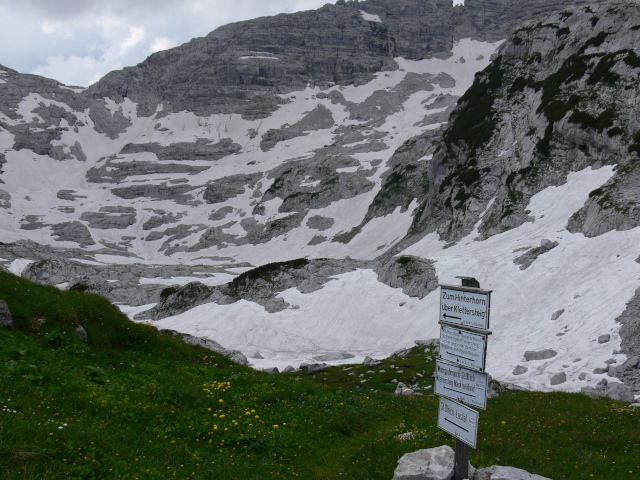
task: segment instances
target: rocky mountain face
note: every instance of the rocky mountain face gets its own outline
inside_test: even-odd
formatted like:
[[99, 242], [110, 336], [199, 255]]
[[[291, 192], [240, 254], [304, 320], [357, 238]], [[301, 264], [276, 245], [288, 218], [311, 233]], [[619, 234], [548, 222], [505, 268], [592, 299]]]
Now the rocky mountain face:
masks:
[[[298, 352], [330, 354], [335, 350], [379, 355], [417, 339], [437, 336], [435, 290], [440, 282], [453, 283], [457, 274], [477, 276], [486, 288], [517, 289], [494, 320], [505, 329], [496, 339], [503, 357], [494, 359], [496, 378], [533, 388], [551, 388], [545, 378], [564, 373], [568, 383], [553, 388], [580, 389], [606, 361], [625, 363], [624, 354], [637, 355], [636, 292], [638, 205], [640, 11], [635, 1], [470, 0], [455, 8], [449, 0], [342, 0], [316, 10], [231, 24], [177, 48], [154, 54], [137, 66], [113, 72], [86, 90], [0, 67], [0, 263], [30, 279], [77, 290], [97, 292], [123, 305], [131, 316], [200, 337], [205, 333], [228, 348], [252, 353], [261, 349], [265, 363]], [[537, 288], [561, 293], [530, 318], [529, 337], [514, 330], [508, 321], [531, 307], [527, 296]], [[587, 312], [577, 300], [600, 288], [596, 279], [611, 278], [613, 264], [628, 277]], [[586, 322], [588, 335], [612, 334], [617, 348], [604, 343], [586, 359], [574, 347], [592, 341], [572, 332], [571, 322]], [[519, 366], [524, 351], [546, 351], [551, 343], [557, 356]], [[544, 322], [565, 322], [562, 330], [544, 335], [535, 329]], [[619, 378], [634, 378], [634, 370], [620, 369]]]
[[[500, 50], [500, 54], [489, 67], [477, 75], [473, 85], [460, 100], [437, 144], [430, 143], [431, 135], [412, 139], [397, 150], [391, 160], [392, 168], [369, 212], [390, 211], [397, 206], [405, 207], [416, 198], [420, 199], [419, 215], [415, 215], [412, 231], [419, 235], [435, 230], [444, 239], [455, 242], [469, 233], [479, 220], [479, 240], [531, 221], [526, 208], [532, 196], [550, 186], [565, 183], [568, 172], [616, 164], [616, 173], [604, 186], [591, 192], [585, 205], [570, 218], [568, 229], [592, 237], [614, 230], [628, 230], [640, 225], [638, 179], [638, 108], [635, 100], [638, 96], [640, 65], [636, 51], [640, 36], [640, 12], [635, 4], [606, 4], [561, 11], [541, 22], [532, 22], [517, 29]], [[434, 155], [429, 164], [416, 161], [426, 154]]]

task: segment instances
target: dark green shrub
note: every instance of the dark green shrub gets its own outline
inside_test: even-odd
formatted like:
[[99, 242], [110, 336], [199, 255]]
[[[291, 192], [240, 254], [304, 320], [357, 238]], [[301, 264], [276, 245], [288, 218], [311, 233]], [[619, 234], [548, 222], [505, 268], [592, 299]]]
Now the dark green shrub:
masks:
[[603, 32], [598, 33], [596, 36], [589, 38], [581, 48], [578, 53], [580, 55], [590, 47], [597, 47], [601, 45], [609, 35], [609, 33], [603, 31]]
[[570, 33], [570, 31], [569, 27], [564, 27], [559, 29], [558, 29], [556, 33], [556, 36], [559, 37], [566, 35]]
[[592, 74], [591, 74], [586, 82], [590, 85], [594, 85], [598, 83], [609, 84], [619, 81], [620, 77], [617, 73], [611, 71], [611, 69], [617, 62], [616, 57], [617, 53], [612, 53], [604, 56], [598, 63]]
[[624, 62], [629, 66], [633, 68], [640, 68], [640, 56], [639, 58], [633, 50], [630, 50], [628, 54], [624, 59]]
[[612, 128], [607, 131], [607, 135], [610, 137], [613, 137], [624, 134], [624, 130], [621, 128], [616, 126]]
[[569, 118], [569, 122], [579, 124], [584, 128], [591, 128], [601, 133], [606, 128], [613, 126], [613, 120], [616, 116], [615, 112], [612, 108], [608, 108], [597, 117], [594, 117], [586, 112], [578, 111], [573, 112]]
[[479, 74], [477, 74], [474, 83], [458, 101], [460, 107], [452, 113], [450, 126], [444, 136], [444, 142], [450, 153], [452, 144], [464, 143], [470, 148], [469, 157], [475, 156], [476, 150], [484, 145], [492, 136], [497, 122], [493, 108], [493, 104], [502, 85], [504, 73], [501, 67], [502, 58], [498, 57], [495, 61]]

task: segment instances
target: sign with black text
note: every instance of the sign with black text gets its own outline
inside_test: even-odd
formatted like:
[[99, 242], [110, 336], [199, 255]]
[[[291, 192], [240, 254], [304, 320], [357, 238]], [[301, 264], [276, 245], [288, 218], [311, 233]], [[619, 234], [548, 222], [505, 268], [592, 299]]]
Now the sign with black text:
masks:
[[455, 364], [480, 371], [484, 371], [486, 354], [487, 339], [487, 335], [471, 332], [466, 330], [445, 325], [441, 325], [439, 352], [440, 357]]
[[439, 321], [446, 323], [486, 330], [489, 328], [490, 296], [491, 292], [467, 287], [445, 286], [441, 286], [440, 311]]
[[478, 424], [478, 412], [459, 403], [444, 397], [440, 397], [439, 402], [438, 427], [442, 429], [473, 448], [476, 448]]
[[471, 370], [444, 362], [438, 359], [436, 362], [435, 379], [435, 393], [482, 409], [486, 409], [487, 392], [488, 382], [488, 374]]

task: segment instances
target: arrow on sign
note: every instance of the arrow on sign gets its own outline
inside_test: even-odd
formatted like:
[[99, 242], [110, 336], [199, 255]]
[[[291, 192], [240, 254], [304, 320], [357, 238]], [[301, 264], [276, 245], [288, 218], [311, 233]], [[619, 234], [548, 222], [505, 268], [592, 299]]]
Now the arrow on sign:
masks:
[[463, 358], [467, 360], [473, 360], [473, 358], [460, 355], [457, 355], [453, 352], [451, 352], [447, 350], [446, 353], [452, 355], [452, 356], [456, 356], [458, 358]]
[[466, 432], [469, 432], [469, 430], [463, 427], [463, 426], [456, 423], [452, 421], [447, 418], [444, 419], [444, 420], [458, 427]]
[[451, 318], [461, 320], [461, 317], [459, 317], [448, 315], [446, 313], [442, 316], [444, 316], [444, 318]]

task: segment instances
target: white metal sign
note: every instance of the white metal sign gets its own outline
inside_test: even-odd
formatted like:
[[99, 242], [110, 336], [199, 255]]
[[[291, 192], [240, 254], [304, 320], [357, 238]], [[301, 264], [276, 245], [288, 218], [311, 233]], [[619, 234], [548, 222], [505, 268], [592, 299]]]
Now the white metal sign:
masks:
[[441, 358], [461, 366], [467, 367], [475, 370], [484, 371], [486, 354], [487, 336], [465, 330], [461, 328], [456, 328], [442, 324], [440, 334], [439, 353]]
[[435, 394], [442, 395], [482, 409], [486, 409], [488, 374], [471, 370], [438, 360], [436, 361]]
[[476, 448], [478, 421], [478, 412], [459, 403], [444, 397], [440, 397], [439, 402], [438, 427], [452, 435], [473, 448]]
[[485, 291], [468, 287], [445, 286], [441, 286], [440, 317], [440, 321], [452, 324], [486, 330], [489, 328], [490, 291]]

